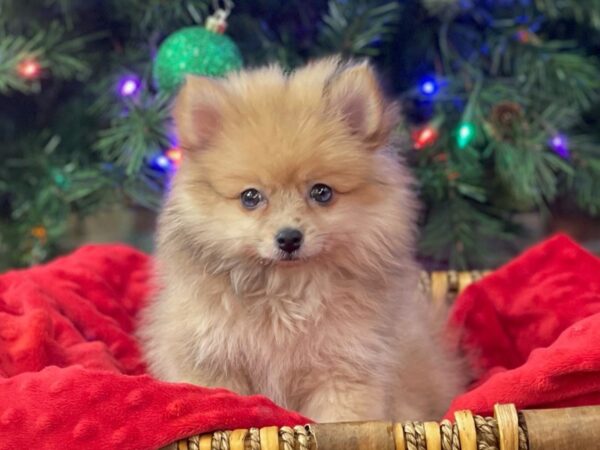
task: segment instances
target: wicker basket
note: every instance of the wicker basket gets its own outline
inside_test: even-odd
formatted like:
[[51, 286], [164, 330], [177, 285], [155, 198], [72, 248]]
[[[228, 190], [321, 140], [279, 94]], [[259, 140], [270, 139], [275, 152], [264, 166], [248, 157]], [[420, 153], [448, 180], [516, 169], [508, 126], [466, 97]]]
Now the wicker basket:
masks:
[[[378, 422], [318, 424], [293, 427], [280, 427], [253, 428], [246, 430], [220, 431], [186, 438], [170, 445], [168, 449], [211, 450], [420, 450], [600, 450], [600, 406], [573, 408], [517, 411], [514, 405], [496, 405], [493, 417], [481, 417], [466, 411], [456, 412], [454, 421], [430, 422], [406, 422], [402, 423]], [[485, 272], [436, 272], [423, 275], [421, 284], [435, 304], [450, 302], [467, 286], [483, 276]]]

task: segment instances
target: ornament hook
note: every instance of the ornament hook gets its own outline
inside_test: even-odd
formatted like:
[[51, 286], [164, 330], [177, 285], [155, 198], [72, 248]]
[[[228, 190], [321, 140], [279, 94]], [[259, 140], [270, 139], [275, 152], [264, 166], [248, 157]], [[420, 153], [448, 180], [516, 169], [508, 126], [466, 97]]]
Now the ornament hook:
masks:
[[231, 12], [234, 6], [233, 0], [223, 0], [223, 7], [221, 7], [219, 0], [213, 0], [213, 5], [214, 13], [206, 19], [205, 27], [209, 30], [220, 34], [224, 33], [227, 27], [227, 19]]

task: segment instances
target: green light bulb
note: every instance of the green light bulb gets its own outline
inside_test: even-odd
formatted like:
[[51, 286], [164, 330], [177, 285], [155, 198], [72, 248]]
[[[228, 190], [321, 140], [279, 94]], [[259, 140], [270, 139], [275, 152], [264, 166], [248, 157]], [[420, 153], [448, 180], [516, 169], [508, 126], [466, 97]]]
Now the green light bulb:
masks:
[[467, 122], [461, 124], [458, 130], [457, 137], [457, 144], [461, 149], [466, 147], [473, 139], [475, 135], [475, 128], [474, 124]]

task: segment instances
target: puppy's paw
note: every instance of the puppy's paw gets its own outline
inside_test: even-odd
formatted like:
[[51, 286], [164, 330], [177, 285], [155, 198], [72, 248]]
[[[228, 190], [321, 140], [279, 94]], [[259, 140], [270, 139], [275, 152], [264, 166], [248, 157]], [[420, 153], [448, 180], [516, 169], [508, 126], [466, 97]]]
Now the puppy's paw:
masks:
[[383, 388], [375, 388], [370, 386], [341, 383], [334, 385], [322, 386], [311, 394], [301, 410], [302, 414], [319, 423], [345, 422], [389, 419], [387, 412], [387, 397]]

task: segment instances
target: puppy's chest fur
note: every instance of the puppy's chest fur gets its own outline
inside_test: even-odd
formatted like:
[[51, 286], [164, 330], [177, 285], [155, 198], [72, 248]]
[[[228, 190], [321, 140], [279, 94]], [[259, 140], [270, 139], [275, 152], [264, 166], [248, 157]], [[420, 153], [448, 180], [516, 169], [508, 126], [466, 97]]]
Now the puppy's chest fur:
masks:
[[203, 384], [221, 385], [244, 394], [265, 394], [278, 403], [293, 409], [301, 409], [303, 399], [328, 377], [335, 376], [336, 370], [350, 371], [358, 378], [372, 375], [373, 367], [391, 366], [398, 356], [393, 347], [395, 342], [394, 321], [399, 315], [386, 287], [347, 279], [325, 271], [271, 273], [259, 282], [249, 279], [245, 280], [254, 288], [246, 291], [231, 278], [237, 275], [202, 277], [201, 281], [187, 282], [182, 279], [162, 294], [153, 313], [163, 317], [154, 323], [163, 329], [162, 335], [169, 334], [169, 342], [155, 341], [154, 346], [170, 346], [160, 354], [179, 354], [187, 369], [177, 370], [175, 366], [161, 367], [164, 363], [154, 358], [155, 368], [166, 378]]

